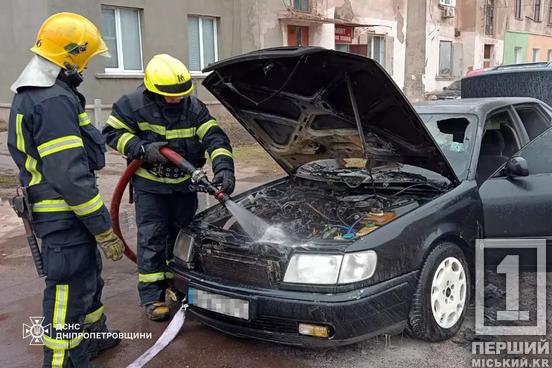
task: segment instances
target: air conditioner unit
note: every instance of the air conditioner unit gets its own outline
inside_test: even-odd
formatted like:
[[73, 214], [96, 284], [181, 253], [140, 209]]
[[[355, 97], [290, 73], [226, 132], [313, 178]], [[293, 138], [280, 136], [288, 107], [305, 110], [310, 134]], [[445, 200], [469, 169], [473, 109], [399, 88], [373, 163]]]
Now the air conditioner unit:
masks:
[[456, 7], [446, 6], [442, 8], [442, 17], [445, 18], [451, 18], [455, 17], [456, 13]]
[[439, 0], [439, 4], [442, 6], [450, 6], [455, 7], [456, 5], [456, 0]]

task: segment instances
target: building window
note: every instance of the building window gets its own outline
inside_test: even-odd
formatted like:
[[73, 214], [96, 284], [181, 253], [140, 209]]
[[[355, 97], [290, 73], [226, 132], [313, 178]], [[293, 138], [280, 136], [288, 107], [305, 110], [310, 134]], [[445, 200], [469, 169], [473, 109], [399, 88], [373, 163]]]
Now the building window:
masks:
[[486, 68], [493, 66], [493, 53], [494, 45], [490, 44], [485, 44], [484, 47], [484, 58], [483, 67]]
[[547, 59], [548, 61], [552, 61], [552, 49], [550, 49], [548, 50]]
[[293, 9], [296, 10], [305, 12], [309, 12], [310, 10], [310, 0], [292, 0], [293, 2]]
[[142, 48], [140, 18], [140, 10], [135, 8], [111, 7], [102, 6], [102, 35], [109, 49], [111, 57], [106, 59], [106, 72], [140, 72], [143, 70], [142, 57]]
[[538, 62], [540, 59], [540, 49], [534, 48], [532, 51], [532, 61], [534, 62]]
[[288, 31], [288, 46], [309, 46], [309, 28], [304, 26], [288, 25], [287, 29]]
[[354, 54], [357, 54], [365, 57], [369, 56], [368, 53], [368, 45], [366, 44], [341, 44], [337, 43], [336, 45], [335, 43], [335, 50], [337, 51], [346, 52]]
[[549, 4], [548, 21], [548, 25], [552, 25], [552, 0]]
[[522, 53], [522, 47], [515, 47], [514, 50], [514, 56], [515, 64], [518, 64], [523, 62]]
[[488, 0], [486, 1], [485, 14], [485, 34], [488, 35], [493, 35], [494, 33], [494, 0]]
[[452, 76], [452, 41], [440, 41], [439, 48], [439, 75], [444, 76]]
[[515, 16], [516, 19], [521, 19], [522, 17], [522, 6], [521, 1], [523, 0], [515, 0], [514, 8]]
[[371, 58], [376, 61], [381, 65], [384, 66], [385, 64], [385, 37], [383, 36], [373, 36], [371, 40], [370, 55]]
[[336, 51], [345, 52], [349, 52], [349, 45], [347, 44], [335, 44], [335, 49]]
[[199, 72], [210, 64], [218, 60], [217, 24], [217, 19], [212, 17], [196, 16], [188, 16], [188, 67], [191, 72]]
[[541, 19], [541, 0], [534, 0], [534, 15], [533, 17], [534, 21], [540, 21]]

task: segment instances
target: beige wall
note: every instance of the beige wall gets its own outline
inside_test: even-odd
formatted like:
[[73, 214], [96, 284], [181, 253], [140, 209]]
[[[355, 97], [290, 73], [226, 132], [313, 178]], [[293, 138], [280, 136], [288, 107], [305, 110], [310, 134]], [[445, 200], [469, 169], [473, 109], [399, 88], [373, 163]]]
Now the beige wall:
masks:
[[533, 34], [552, 35], [552, 26], [548, 22], [548, 16], [550, 0], [541, 0], [541, 22], [536, 22], [533, 18], [534, 14], [533, 9], [533, 1], [526, 0], [522, 0], [522, 14], [521, 19], [515, 19], [514, 6], [515, 0], [504, 0], [504, 7], [508, 9], [507, 15], [504, 22], [508, 31], [529, 33]]
[[[537, 35], [529, 34], [528, 37], [527, 60], [531, 62], [534, 61], [548, 61], [548, 50], [552, 51], [552, 37], [548, 36], [541, 35]], [[540, 56], [538, 60], [533, 60], [533, 49], [540, 49]]]
[[[429, 93], [439, 91], [456, 79], [464, 75], [469, 71], [483, 68], [484, 62], [484, 45], [492, 45], [491, 66], [499, 65], [503, 59], [504, 43], [504, 33], [507, 26], [506, 18], [512, 10], [505, 7], [501, 1], [495, 1], [494, 31], [492, 35], [485, 35], [485, 0], [457, 0], [456, 16], [452, 18], [445, 18], [441, 15], [443, 11], [438, 0], [427, 0], [426, 51], [426, 66], [424, 78], [424, 90]], [[452, 76], [439, 76], [439, 41], [449, 41], [453, 42], [455, 54], [453, 56], [458, 66]]]

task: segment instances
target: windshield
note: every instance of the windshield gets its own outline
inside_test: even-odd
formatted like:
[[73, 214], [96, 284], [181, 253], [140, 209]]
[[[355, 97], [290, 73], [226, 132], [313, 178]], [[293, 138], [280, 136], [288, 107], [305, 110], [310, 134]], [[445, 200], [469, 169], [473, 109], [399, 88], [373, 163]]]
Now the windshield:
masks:
[[446, 87], [447, 90], [460, 90], [461, 88], [461, 80], [456, 80]]
[[450, 163], [458, 178], [462, 180], [466, 178], [469, 163], [473, 149], [475, 131], [477, 118], [473, 115], [455, 114], [434, 114], [422, 113], [420, 116], [431, 134], [447, 159]]

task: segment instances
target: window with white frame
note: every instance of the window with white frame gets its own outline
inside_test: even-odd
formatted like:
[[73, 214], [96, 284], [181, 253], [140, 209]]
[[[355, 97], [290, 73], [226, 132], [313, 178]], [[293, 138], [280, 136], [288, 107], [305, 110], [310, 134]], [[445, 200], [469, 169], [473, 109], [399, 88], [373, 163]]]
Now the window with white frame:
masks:
[[536, 21], [540, 21], [541, 19], [541, 4], [542, 6], [541, 0], [534, 0], [533, 7], [534, 12], [533, 16], [533, 20]]
[[494, 13], [495, 11], [494, 0], [486, 0], [485, 11], [485, 35], [493, 35], [494, 33]]
[[441, 5], [455, 7], [456, 5], [456, 0], [439, 0], [439, 4]]
[[439, 48], [439, 75], [444, 76], [448, 76], [452, 75], [452, 41], [440, 41]]
[[523, 62], [523, 55], [522, 57], [523, 48], [521, 47], [515, 47], [514, 50], [514, 56], [515, 64], [518, 64]]
[[370, 57], [376, 61], [381, 65], [384, 66], [385, 64], [385, 37], [383, 36], [372, 36], [371, 42], [370, 53]]
[[532, 60], [533, 62], [537, 62], [540, 61], [540, 49], [536, 48], [535, 47], [532, 51]]
[[306, 12], [310, 11], [310, 0], [294, 0], [292, 1], [293, 9], [296, 10]]
[[514, 9], [515, 18], [518, 19], [522, 19], [522, 7], [521, 0], [515, 0]]
[[143, 70], [142, 53], [141, 28], [140, 23], [140, 10], [135, 8], [102, 6], [102, 35], [109, 49], [111, 57], [106, 59], [106, 63], [105, 68], [106, 72], [124, 73], [125, 72], [140, 72]]
[[188, 67], [191, 72], [201, 72], [201, 70], [210, 64], [218, 60], [217, 24], [217, 18], [202, 16], [188, 16]]

